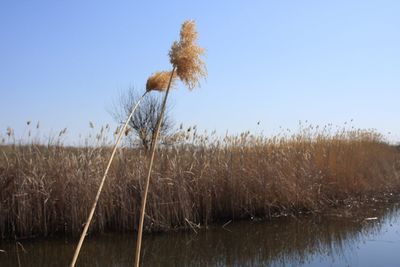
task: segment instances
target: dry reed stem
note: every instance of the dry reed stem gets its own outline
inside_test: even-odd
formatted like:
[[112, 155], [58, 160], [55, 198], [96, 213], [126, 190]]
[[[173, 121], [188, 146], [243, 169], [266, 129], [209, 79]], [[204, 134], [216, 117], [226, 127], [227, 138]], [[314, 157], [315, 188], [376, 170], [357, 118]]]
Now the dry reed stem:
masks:
[[151, 175], [152, 168], [154, 160], [155, 155], [155, 151], [160, 130], [162, 120], [165, 110], [167, 100], [175, 71], [175, 66], [170, 74], [169, 82], [167, 88], [163, 101], [161, 110], [156, 127], [155, 133], [152, 144], [151, 149], [151, 154], [146, 181], [145, 189], [141, 204], [141, 211], [137, 239], [135, 255], [135, 262], [134, 266], [139, 267], [140, 263], [140, 259], [143, 228], [144, 222], [144, 218], [146, 206], [149, 187]]
[[180, 38], [179, 42], [174, 42], [169, 53], [170, 59], [171, 64], [175, 67], [178, 76], [187, 87], [191, 90], [196, 87], [200, 85], [199, 81], [202, 77], [206, 77], [207, 75], [205, 64], [201, 57], [204, 53], [205, 49], [199, 47], [196, 43], [198, 35], [196, 28], [195, 22], [191, 20], [183, 22], [180, 33]]
[[[191, 90], [200, 84], [199, 79], [206, 76], [205, 64], [201, 58], [201, 55], [204, 54], [204, 49], [197, 46], [197, 33], [194, 21], [188, 20], [183, 23], [180, 32], [180, 42], [174, 42], [169, 53], [170, 59], [173, 69], [170, 74], [169, 80], [158, 121], [157, 124], [155, 136], [154, 135], [151, 151], [151, 155], [146, 182], [145, 190], [142, 201], [141, 214], [139, 224], [135, 260], [135, 266], [139, 267], [140, 261], [140, 254], [143, 228], [146, 205], [149, 185], [157, 141], [159, 134], [159, 130], [164, 113], [166, 103], [170, 88], [175, 76], [175, 70], [177, 75], [186, 86]], [[149, 78], [146, 87], [147, 90], [155, 90], [164, 91], [166, 78], [165, 75], [169, 72], [159, 72]]]
[[131, 112], [126, 121], [123, 128], [121, 129], [118, 137], [115, 144], [111, 155], [105, 171], [97, 192], [95, 199], [88, 217], [83, 231], [80, 237], [80, 239], [75, 251], [73, 257], [72, 261], [70, 265], [72, 267], [74, 267], [76, 263], [78, 257], [84, 240], [86, 235], [92, 219], [101, 193], [109, 170], [119, 144], [130, 120], [134, 112], [139, 105], [141, 101], [145, 96], [147, 93], [146, 91], [142, 96], [137, 102], [135, 106], [133, 107]]

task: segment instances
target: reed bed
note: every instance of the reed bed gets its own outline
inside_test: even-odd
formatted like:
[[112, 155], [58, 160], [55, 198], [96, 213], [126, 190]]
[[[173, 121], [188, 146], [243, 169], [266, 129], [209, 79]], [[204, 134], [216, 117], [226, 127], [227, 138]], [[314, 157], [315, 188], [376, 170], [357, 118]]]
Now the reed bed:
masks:
[[[199, 134], [194, 127], [182, 130], [167, 140], [162, 140], [158, 149], [149, 191], [144, 229], [148, 232], [163, 231], [186, 228], [191, 229], [196, 225], [204, 226], [219, 221], [235, 220], [258, 217], [265, 218], [283, 213], [295, 213], [299, 211], [319, 211], [328, 207], [345, 205], [347, 200], [362, 200], [400, 191], [400, 154], [397, 148], [385, 142], [379, 134], [372, 131], [354, 130], [331, 132], [323, 130], [304, 130], [294, 135], [284, 135], [268, 138], [244, 133], [240, 135], [220, 137], [214, 134]], [[78, 235], [89, 213], [103, 172], [112, 149], [103, 142], [96, 146], [72, 147], [64, 146], [61, 141], [45, 144], [34, 142], [23, 144], [8, 136], [11, 143], [0, 145], [0, 238], [14, 238], [35, 237], [59, 234]], [[147, 171], [146, 160], [148, 156], [142, 149], [122, 148], [118, 152], [112, 165], [90, 229], [91, 233], [109, 231], [132, 231], [138, 228], [141, 200]]]

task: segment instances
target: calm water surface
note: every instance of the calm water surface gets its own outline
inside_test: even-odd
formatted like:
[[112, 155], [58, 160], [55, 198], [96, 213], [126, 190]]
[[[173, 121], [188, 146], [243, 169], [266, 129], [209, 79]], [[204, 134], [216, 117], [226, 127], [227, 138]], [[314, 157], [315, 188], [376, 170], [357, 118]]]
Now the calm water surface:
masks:
[[[355, 212], [331, 212], [321, 215], [306, 215], [295, 218], [290, 216], [277, 218], [267, 221], [235, 222], [224, 226], [212, 226], [207, 231], [171, 233], [145, 236], [143, 247], [143, 266], [364, 266], [400, 266], [400, 207], [397, 203], [391, 204], [376, 203]], [[77, 266], [133, 266], [134, 248], [134, 236], [127, 234], [106, 234], [87, 239], [85, 242]], [[19, 251], [21, 266], [67, 266], [72, 256], [76, 240], [54, 239], [21, 241], [25, 251]], [[18, 266], [15, 243], [2, 242], [0, 246], [0, 266]]]

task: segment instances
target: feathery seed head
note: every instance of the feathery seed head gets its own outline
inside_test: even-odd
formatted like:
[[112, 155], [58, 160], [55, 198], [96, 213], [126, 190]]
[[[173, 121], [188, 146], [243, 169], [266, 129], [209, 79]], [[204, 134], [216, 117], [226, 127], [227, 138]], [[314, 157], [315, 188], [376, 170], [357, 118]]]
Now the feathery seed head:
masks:
[[125, 130], [125, 134], [124, 132], [125, 136], [129, 136], [128, 135], [131, 131], [133, 129], [129, 128], [126, 128]]
[[188, 20], [183, 23], [181, 28], [180, 35], [180, 42], [174, 42], [169, 53], [170, 59], [171, 64], [175, 67], [178, 76], [187, 87], [191, 90], [200, 84], [199, 80], [207, 75], [205, 64], [201, 57], [204, 53], [205, 49], [199, 47], [196, 43], [198, 35], [196, 29], [195, 22], [192, 20]]
[[[166, 91], [167, 89], [171, 73], [170, 71], [163, 71], [161, 72], [156, 72], [149, 77], [146, 84], [146, 91], [156, 90], [157, 91]], [[175, 72], [173, 78], [172, 76], [171, 86], [173, 86], [176, 79], [176, 75]]]
[[14, 129], [10, 127], [8, 127], [7, 130], [7, 135], [10, 137], [14, 135]]

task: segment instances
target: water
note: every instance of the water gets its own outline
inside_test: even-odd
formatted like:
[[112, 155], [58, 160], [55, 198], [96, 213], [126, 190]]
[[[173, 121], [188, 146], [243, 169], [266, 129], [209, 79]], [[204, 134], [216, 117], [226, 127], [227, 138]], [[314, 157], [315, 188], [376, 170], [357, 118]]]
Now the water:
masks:
[[[396, 204], [375, 203], [361, 208], [356, 211], [334, 211], [319, 215], [305, 215], [296, 217], [285, 216], [266, 221], [253, 221], [229, 223], [225, 226], [220, 225], [211, 227], [207, 230], [200, 230], [197, 234], [193, 232], [185, 232], [147, 235], [143, 242], [143, 266], [364, 266], [400, 266], [400, 207]], [[103, 234], [86, 240], [78, 260], [78, 266], [133, 266], [135, 242], [133, 234]], [[72, 256], [76, 240], [56, 239], [22, 241], [18, 249], [21, 266], [67, 266]], [[15, 242], [2, 242], [0, 248], [0, 266], [18, 266]]]

